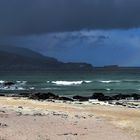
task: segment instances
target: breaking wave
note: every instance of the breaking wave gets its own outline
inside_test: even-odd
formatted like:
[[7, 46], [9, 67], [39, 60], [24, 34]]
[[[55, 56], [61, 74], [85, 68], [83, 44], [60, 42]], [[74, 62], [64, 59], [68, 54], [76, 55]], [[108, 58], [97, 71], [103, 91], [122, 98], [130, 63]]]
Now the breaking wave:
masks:
[[107, 83], [105, 84], [112, 83], [120, 83], [122, 81], [118, 80], [100, 80], [97, 82], [103, 83]]
[[14, 90], [12, 91], [17, 90], [26, 90], [25, 86], [27, 82], [28, 81], [17, 81], [12, 83], [14, 84], [7, 86], [9, 85], [3, 85], [8, 81], [0, 80], [0, 90]]
[[113, 83], [140, 83], [140, 80], [98, 80], [97, 82], [106, 84]]
[[91, 81], [47, 81], [47, 83], [51, 83], [54, 84], [59, 85], [62, 86], [60, 85], [68, 86], [75, 85], [79, 85], [93, 82]]

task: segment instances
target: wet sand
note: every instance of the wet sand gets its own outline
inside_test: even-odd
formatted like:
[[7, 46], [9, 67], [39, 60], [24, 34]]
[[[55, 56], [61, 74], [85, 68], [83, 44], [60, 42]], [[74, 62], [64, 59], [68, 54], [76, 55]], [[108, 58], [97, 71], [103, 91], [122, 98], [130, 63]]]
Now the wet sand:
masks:
[[140, 140], [140, 109], [135, 109], [118, 106], [94, 105], [86, 103], [85, 104], [65, 103], [42, 102], [40, 101], [29, 100], [24, 98], [0, 97], [0, 140]]

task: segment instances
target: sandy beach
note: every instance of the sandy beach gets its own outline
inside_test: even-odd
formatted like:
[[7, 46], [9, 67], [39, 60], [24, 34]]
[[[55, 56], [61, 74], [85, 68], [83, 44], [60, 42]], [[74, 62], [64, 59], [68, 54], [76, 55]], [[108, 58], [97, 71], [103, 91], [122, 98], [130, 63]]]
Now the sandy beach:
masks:
[[97, 105], [93, 105], [88, 103], [79, 104], [73, 103], [68, 102], [68, 103], [55, 102], [55, 103], [51, 102], [30, 100], [25, 98], [7, 97], [0, 97], [0, 140], [119, 140], [140, 140], [140, 109], [136, 109], [118, 106]]

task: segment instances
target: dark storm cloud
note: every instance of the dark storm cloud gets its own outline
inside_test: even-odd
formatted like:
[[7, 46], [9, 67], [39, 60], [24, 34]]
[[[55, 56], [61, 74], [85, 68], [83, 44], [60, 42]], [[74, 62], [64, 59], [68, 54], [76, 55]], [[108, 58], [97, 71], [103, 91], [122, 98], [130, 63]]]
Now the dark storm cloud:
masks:
[[[102, 41], [108, 39], [109, 37], [108, 36], [100, 35], [94, 35], [89, 33], [91, 32], [85, 31], [80, 31], [78, 32], [68, 32], [58, 33], [54, 34], [56, 33], [50, 35], [50, 37], [56, 40], [62, 41], [65, 42], [63, 41], [69, 42], [67, 41], [72, 41], [77, 40], [82, 41], [86, 40], [84, 41], [93, 40], [98, 40]], [[86, 34], [87, 33], [89, 34]]]
[[30, 34], [34, 34], [52, 32], [58, 32], [78, 30], [85, 29], [123, 29], [131, 28], [140, 27], [140, 0], [0, 0], [0, 35], [9, 35]]

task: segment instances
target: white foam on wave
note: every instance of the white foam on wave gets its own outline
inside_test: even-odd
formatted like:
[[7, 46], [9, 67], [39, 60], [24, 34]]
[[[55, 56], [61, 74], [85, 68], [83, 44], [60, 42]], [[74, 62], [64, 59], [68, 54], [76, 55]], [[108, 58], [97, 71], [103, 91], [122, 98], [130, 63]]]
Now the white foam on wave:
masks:
[[10, 91], [19, 90], [26, 90], [25, 86], [27, 82], [28, 81], [19, 81], [19, 80], [14, 82], [14, 84], [12, 85], [6, 85], [4, 84], [8, 81], [0, 80], [0, 90], [10, 90], [8, 91], [12, 90]]
[[17, 90], [24, 90], [26, 89], [22, 87], [18, 87]]
[[[52, 81], [51, 83], [58, 85], [70, 86], [71, 85], [79, 85], [85, 83], [89, 83], [93, 81]], [[47, 81], [47, 83], [50, 83], [50, 81]]]
[[0, 87], [0, 90], [13, 90], [11, 91], [18, 90], [24, 90], [26, 89], [22, 87], [18, 87], [14, 86], [9, 87], [5, 86], [7, 87]]
[[2, 84], [6, 81], [1, 80], [0, 79], [0, 84]]
[[60, 85], [67, 85], [65, 86], [72, 85], [78, 85], [82, 84], [83, 81], [52, 81], [53, 84]]
[[17, 84], [21, 84], [24, 85], [28, 82], [26, 81], [16, 81]]
[[107, 91], [111, 91], [111, 89], [109, 88], [106, 89]]
[[93, 81], [82, 81], [86, 83], [91, 83]]
[[108, 83], [106, 84], [111, 83], [118, 83], [122, 81], [116, 80], [99, 80], [99, 82], [104, 83]]
[[3, 84], [7, 81], [1, 80], [0, 81], [0, 90], [13, 90], [11, 91], [18, 90], [25, 90], [24, 85], [28, 82], [26, 81], [16, 81], [14, 85], [11, 85], [7, 86]]
[[35, 87], [31, 87], [28, 89], [33, 90], [35, 89]]

